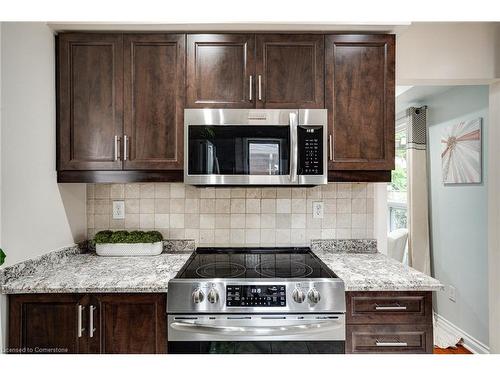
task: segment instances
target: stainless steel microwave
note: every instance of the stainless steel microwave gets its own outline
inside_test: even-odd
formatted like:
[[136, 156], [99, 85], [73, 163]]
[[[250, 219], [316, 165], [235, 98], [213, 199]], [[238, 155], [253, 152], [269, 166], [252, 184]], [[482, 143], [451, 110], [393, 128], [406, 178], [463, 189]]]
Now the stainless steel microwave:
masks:
[[185, 145], [184, 168], [184, 182], [193, 185], [318, 185], [327, 183], [327, 109], [185, 109], [184, 116], [185, 125], [184, 132]]

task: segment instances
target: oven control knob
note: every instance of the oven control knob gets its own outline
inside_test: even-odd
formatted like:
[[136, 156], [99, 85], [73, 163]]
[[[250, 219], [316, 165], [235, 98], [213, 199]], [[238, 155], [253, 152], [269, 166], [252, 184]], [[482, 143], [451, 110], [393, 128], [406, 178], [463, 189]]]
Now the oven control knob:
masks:
[[204, 294], [200, 288], [198, 288], [194, 290], [192, 294], [193, 302], [196, 304], [201, 303], [204, 299]]
[[320, 294], [317, 289], [313, 288], [309, 291], [308, 296], [308, 298], [311, 303], [315, 304], [319, 302], [321, 298]]
[[292, 296], [293, 300], [298, 303], [303, 303], [306, 297], [304, 292], [300, 289], [297, 288], [293, 291]]
[[216, 289], [215, 288], [211, 288], [208, 293], [207, 296], [207, 298], [210, 303], [214, 303], [218, 302], [219, 299], [219, 295]]

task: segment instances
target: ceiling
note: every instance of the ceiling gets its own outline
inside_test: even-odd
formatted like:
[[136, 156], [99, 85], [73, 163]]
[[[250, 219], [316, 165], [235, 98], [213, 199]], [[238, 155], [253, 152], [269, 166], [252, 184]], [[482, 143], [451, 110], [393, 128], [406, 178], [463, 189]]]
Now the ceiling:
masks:
[[442, 93], [456, 86], [445, 85], [441, 86], [396, 86], [396, 114], [412, 105], [419, 104], [424, 105], [426, 98], [435, 95]]

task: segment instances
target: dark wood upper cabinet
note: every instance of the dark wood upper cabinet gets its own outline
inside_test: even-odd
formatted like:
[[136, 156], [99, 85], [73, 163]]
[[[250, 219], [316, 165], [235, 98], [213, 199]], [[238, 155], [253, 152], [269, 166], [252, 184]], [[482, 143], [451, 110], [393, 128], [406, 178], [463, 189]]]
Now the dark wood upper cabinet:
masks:
[[328, 35], [325, 40], [326, 62], [326, 106], [328, 110], [329, 132], [329, 170], [342, 170], [387, 171], [394, 168], [395, 138], [394, 130], [395, 120], [395, 35]]
[[290, 34], [286, 35], [268, 34], [195, 34], [187, 36], [187, 107], [238, 108], [324, 108], [324, 36], [315, 34], [303, 35]]
[[124, 153], [124, 169], [131, 170], [158, 170], [183, 169], [183, 126], [185, 59], [185, 34], [138, 34], [124, 36]]
[[192, 34], [187, 36], [187, 108], [205, 107], [224, 108], [250, 108], [255, 106], [255, 76], [255, 35], [251, 34]]
[[311, 34], [189, 34], [75, 33], [60, 33], [57, 39], [57, 158], [58, 182], [127, 182], [182, 181], [184, 152], [184, 108], [328, 108], [328, 175], [330, 181], [390, 181], [395, 151], [395, 96], [395, 35]]
[[256, 78], [257, 108], [324, 108], [324, 36], [315, 34], [296, 35], [292, 34], [286, 35], [262, 34], [256, 36]]
[[[40, 295], [34, 294], [11, 296], [9, 302], [9, 341], [8, 345], [12, 353], [24, 348], [24, 353], [32, 353], [37, 354], [43, 352], [52, 354], [63, 353], [68, 354], [83, 353], [87, 352], [87, 335], [85, 330], [80, 336], [78, 330], [78, 319], [79, 309], [85, 305], [84, 297], [77, 294], [67, 294], [63, 295], [55, 294]], [[86, 315], [83, 310], [81, 316], [82, 320], [80, 327], [84, 330], [86, 325]]]
[[123, 77], [123, 35], [107, 34], [77, 34], [69, 33], [58, 36], [58, 170], [113, 170], [122, 168], [116, 145], [115, 138], [122, 135]]

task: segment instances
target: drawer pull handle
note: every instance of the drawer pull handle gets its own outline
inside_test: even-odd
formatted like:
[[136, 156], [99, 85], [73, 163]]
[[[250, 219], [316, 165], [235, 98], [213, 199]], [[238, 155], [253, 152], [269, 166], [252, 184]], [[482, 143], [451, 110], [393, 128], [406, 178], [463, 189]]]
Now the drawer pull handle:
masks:
[[381, 306], [377, 304], [375, 306], [375, 310], [380, 311], [402, 311], [407, 310], [407, 308], [406, 306], [402, 306], [398, 304], [389, 306]]
[[377, 347], [406, 347], [409, 345], [405, 342], [381, 342], [378, 340], [376, 340], [376, 343], [375, 343]]

